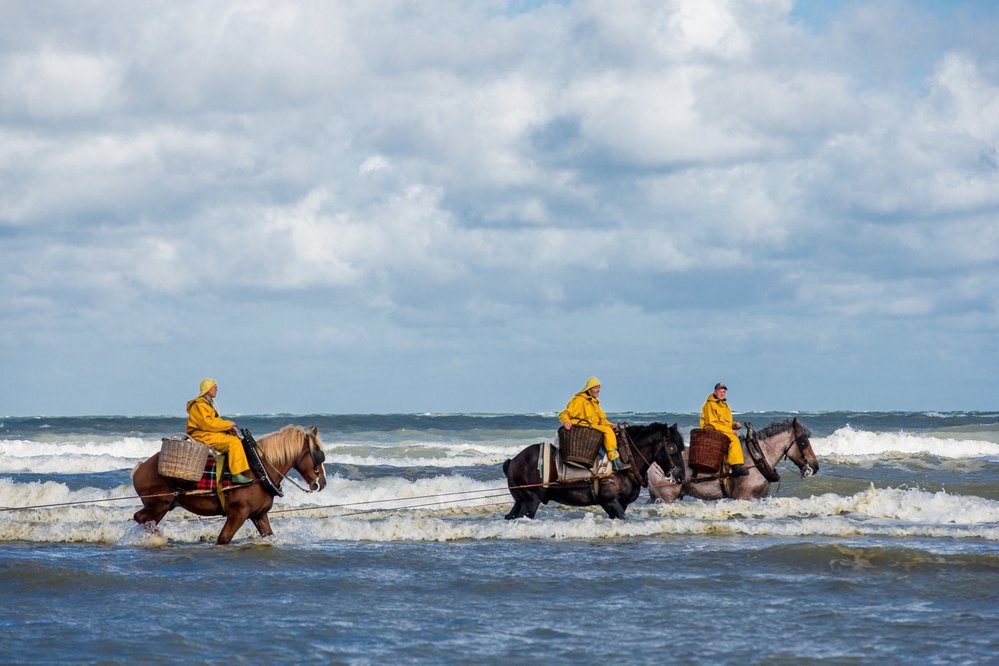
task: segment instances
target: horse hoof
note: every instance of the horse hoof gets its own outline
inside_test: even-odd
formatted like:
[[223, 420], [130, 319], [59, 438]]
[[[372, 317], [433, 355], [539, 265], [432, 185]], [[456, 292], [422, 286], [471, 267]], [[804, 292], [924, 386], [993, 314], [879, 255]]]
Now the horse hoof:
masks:
[[152, 547], [163, 546], [167, 544], [167, 538], [159, 530], [157, 525], [153, 520], [149, 522], [135, 525], [120, 538], [117, 542], [118, 545], [145, 547], [151, 546]]

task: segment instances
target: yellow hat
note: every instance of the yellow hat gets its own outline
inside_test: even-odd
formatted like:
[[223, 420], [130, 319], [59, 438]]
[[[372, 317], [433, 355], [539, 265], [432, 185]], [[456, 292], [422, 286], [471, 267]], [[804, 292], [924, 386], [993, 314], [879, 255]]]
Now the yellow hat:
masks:
[[586, 384], [582, 390], [583, 392], [588, 391], [594, 387], [601, 385], [601, 382], [595, 377], [591, 377], [587, 380]]
[[199, 391], [199, 396], [203, 396], [214, 387], [217, 385], [215, 380], [210, 378], [205, 378], [200, 382]]

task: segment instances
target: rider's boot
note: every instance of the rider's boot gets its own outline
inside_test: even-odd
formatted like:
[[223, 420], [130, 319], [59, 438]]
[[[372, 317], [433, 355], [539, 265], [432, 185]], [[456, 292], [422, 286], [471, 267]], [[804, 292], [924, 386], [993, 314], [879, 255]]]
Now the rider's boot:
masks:
[[735, 464], [731, 466], [730, 476], [735, 477], [739, 477], [746, 476], [750, 473], [745, 469], [743, 464]]
[[[611, 460], [612, 466], [614, 471], [624, 471], [630, 468], [629, 464], [625, 463], [616, 452], [607, 454]], [[611, 458], [612, 454], [614, 456]]]
[[231, 474], [231, 480], [234, 485], [244, 485], [249, 484], [253, 482], [252, 478], [244, 475], [241, 473]]

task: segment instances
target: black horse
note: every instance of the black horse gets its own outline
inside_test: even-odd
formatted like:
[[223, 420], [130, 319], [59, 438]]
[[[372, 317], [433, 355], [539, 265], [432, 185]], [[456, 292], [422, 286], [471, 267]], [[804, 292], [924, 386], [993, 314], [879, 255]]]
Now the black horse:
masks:
[[538, 466], [541, 444], [528, 446], [513, 458], [504, 462], [503, 467], [515, 505], [505, 517], [509, 520], [523, 517], [534, 518], [540, 504], [553, 500], [562, 504], [574, 506], [590, 506], [599, 504], [612, 519], [625, 517], [626, 507], [638, 498], [642, 487], [648, 486], [648, 470], [654, 461], [668, 474], [672, 472], [675, 481], [682, 483], [684, 479], [682, 453], [685, 447], [684, 440], [675, 423], [670, 426], [658, 423], [647, 425], [622, 425], [623, 436], [619, 437], [619, 447], [630, 447], [631, 469], [619, 472], [599, 481], [599, 488], [595, 494], [590, 480], [565, 484], [551, 483], [548, 488], [543, 488]]

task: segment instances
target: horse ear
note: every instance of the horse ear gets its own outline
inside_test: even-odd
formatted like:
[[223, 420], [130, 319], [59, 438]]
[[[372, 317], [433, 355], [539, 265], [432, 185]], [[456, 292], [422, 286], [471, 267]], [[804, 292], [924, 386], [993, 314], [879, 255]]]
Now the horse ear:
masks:
[[317, 436], [318, 432], [316, 426], [312, 426], [309, 430], [308, 433], [314, 436]]

